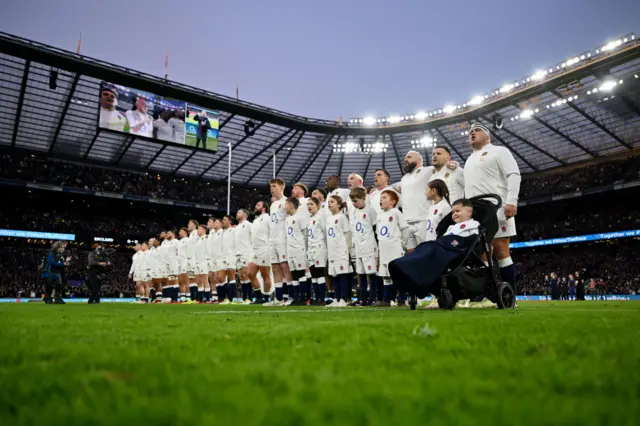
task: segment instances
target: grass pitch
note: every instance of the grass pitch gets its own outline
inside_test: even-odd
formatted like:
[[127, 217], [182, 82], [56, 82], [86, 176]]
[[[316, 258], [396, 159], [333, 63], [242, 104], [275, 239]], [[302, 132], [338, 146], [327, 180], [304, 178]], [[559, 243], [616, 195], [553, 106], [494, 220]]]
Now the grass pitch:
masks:
[[160, 305], [0, 305], [0, 425], [45, 424], [84, 425], [208, 424], [261, 425], [395, 425], [418, 424], [453, 425], [637, 425], [640, 418], [640, 302], [529, 302], [512, 312], [494, 310], [416, 311], [401, 309], [326, 309]]

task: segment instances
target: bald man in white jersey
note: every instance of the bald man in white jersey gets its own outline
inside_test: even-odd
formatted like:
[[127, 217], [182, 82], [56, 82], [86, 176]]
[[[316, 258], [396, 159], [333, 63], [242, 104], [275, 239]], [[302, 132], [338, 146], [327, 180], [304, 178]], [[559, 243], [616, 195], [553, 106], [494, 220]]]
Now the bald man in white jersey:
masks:
[[517, 208], [521, 179], [519, 168], [510, 150], [504, 147], [491, 144], [491, 135], [488, 127], [475, 122], [470, 128], [469, 139], [473, 152], [466, 161], [464, 173], [465, 181], [465, 194], [467, 198], [492, 193], [500, 196], [504, 206], [498, 210], [498, 220], [499, 228], [493, 240], [492, 245], [500, 270], [501, 279], [512, 285], [516, 292], [516, 274], [515, 267], [511, 258], [509, 246], [510, 238], [516, 235], [515, 217], [517, 213]]

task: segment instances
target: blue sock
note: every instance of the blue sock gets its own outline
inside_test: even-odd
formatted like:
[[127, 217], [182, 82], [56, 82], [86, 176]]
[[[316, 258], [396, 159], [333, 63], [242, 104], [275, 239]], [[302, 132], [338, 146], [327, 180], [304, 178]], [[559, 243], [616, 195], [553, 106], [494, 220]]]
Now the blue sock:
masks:
[[334, 297], [337, 301], [341, 298], [342, 294], [342, 281], [340, 276], [335, 276], [333, 277], [332, 277], [334, 289]]
[[283, 287], [276, 287], [275, 290], [275, 294], [276, 300], [281, 301], [283, 300], [284, 291]]
[[368, 293], [367, 286], [368, 282], [366, 274], [359, 274], [359, 292], [358, 299], [362, 302], [366, 302], [368, 299]]
[[500, 260], [498, 262], [500, 274], [501, 279], [512, 285], [514, 291], [517, 295], [516, 286], [516, 273], [515, 266], [510, 256], [508, 258]]
[[341, 276], [342, 280], [342, 294], [341, 299], [342, 299], [349, 304], [352, 300], [352, 293], [353, 275], [351, 274], [346, 274]]
[[[293, 300], [297, 300], [299, 299], [299, 283], [296, 282], [295, 284], [292, 283], [292, 285], [290, 287], [289, 297], [293, 299]], [[298, 284], [298, 285], [294, 285], [296, 284]]]
[[317, 281], [312, 283], [313, 294], [316, 300], [320, 300], [319, 293], [319, 289]]
[[316, 296], [319, 301], [324, 302], [326, 297], [326, 284], [324, 283], [317, 283], [317, 291]]
[[190, 284], [190, 288], [189, 286], [191, 300], [197, 300], [197, 287], [195, 286], [191, 286]]
[[383, 300], [383, 301], [388, 302], [390, 302], [391, 298], [391, 286], [390, 284], [388, 285], [384, 285]]
[[301, 300], [305, 300], [305, 301], [310, 299], [310, 285], [309, 281], [306, 280], [301, 282]]
[[226, 296], [226, 284], [222, 284], [217, 286], [218, 300], [221, 302], [225, 300]]
[[384, 287], [384, 279], [381, 277], [377, 277], [377, 284], [378, 296], [378, 300], [384, 300], [384, 292], [385, 294]]
[[395, 285], [395, 284], [392, 283], [390, 286], [390, 300], [395, 300], [397, 297], [397, 289]]
[[369, 302], [372, 303], [377, 301], [378, 293], [378, 280], [376, 276], [374, 275], [370, 275], [371, 280], [369, 296]]
[[231, 282], [227, 284], [227, 296], [230, 302], [233, 302], [234, 298], [235, 299], [237, 291], [236, 290], [236, 283], [235, 281], [231, 281]]

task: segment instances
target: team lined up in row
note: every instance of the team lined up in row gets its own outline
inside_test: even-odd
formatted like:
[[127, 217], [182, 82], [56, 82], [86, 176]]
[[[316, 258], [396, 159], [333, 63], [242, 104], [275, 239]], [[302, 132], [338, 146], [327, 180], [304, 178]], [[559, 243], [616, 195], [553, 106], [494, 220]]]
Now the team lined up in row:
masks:
[[383, 169], [376, 170], [374, 178], [375, 187], [368, 194], [363, 185], [363, 180], [357, 173], [349, 176], [349, 189], [339, 188], [340, 178], [333, 175], [326, 180], [326, 191], [316, 189], [308, 199], [308, 188], [302, 183], [294, 183], [289, 199], [284, 196], [285, 182], [280, 179], [270, 180], [272, 203], [257, 202], [253, 224], [248, 221], [249, 212], [239, 210], [236, 216], [238, 223], [234, 228], [232, 218], [210, 219], [205, 226], [192, 221], [176, 235], [171, 230], [161, 235], [162, 243], [154, 239], [140, 247], [134, 258], [131, 274], [137, 283], [140, 297], [148, 296], [147, 288], [152, 285], [161, 296], [190, 303], [210, 300], [212, 285], [223, 304], [234, 300], [236, 293], [236, 272], [238, 270], [244, 301], [255, 298], [257, 303], [267, 302], [263, 294], [270, 294], [272, 277], [276, 297], [268, 304], [281, 305], [284, 300], [284, 283], [288, 285], [289, 303], [306, 304], [313, 294], [320, 305], [325, 299], [325, 281], [330, 276], [335, 292], [335, 306], [346, 306], [350, 300], [354, 271], [358, 274], [360, 303], [377, 302], [382, 296], [382, 306], [396, 298], [388, 270], [388, 263], [412, 250], [421, 242], [434, 239], [438, 222], [451, 211], [450, 200], [490, 193], [499, 194], [505, 205], [498, 212], [500, 226], [494, 245], [503, 277], [511, 283], [513, 265], [508, 254], [508, 237], [515, 235], [515, 216], [520, 180], [519, 168], [508, 149], [490, 145], [490, 132], [483, 126], [472, 126], [469, 139], [474, 151], [467, 161], [465, 170], [452, 161], [448, 148], [444, 146], [434, 147], [432, 154], [432, 166], [423, 168], [420, 154], [412, 150], [405, 158], [405, 174], [399, 184], [389, 185], [389, 173]]

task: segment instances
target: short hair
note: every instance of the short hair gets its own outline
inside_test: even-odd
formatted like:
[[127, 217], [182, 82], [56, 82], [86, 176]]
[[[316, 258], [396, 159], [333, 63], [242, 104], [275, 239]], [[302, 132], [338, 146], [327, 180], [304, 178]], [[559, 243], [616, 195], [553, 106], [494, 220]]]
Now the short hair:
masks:
[[211, 216], [208, 218], [208, 221], [215, 221], [216, 219], [215, 217]]
[[242, 208], [237, 211], [239, 212], [243, 212], [248, 218], [249, 214], [248, 210], [247, 210], [243, 208]]
[[398, 204], [400, 199], [398, 193], [394, 190], [388, 189], [383, 191], [382, 191], [381, 195], [386, 193], [391, 199], [395, 201], [394, 208]]
[[184, 231], [188, 236], [188, 229], [185, 227], [181, 227], [179, 230], [179, 232]]
[[274, 178], [269, 180], [269, 185], [275, 184], [280, 186], [284, 188], [285, 186], [285, 182], [283, 179], [279, 178]]
[[298, 209], [300, 205], [299, 200], [295, 197], [290, 197], [286, 199], [286, 202], [291, 204], [296, 210]]
[[202, 224], [200, 224], [199, 223], [198, 228], [202, 228], [203, 230], [207, 231], [207, 229], [206, 225]]
[[227, 218], [233, 225], [234, 221], [233, 216], [232, 216], [228, 214], [227, 214], [223, 216], [223, 218]]
[[366, 199], [366, 192], [365, 188], [358, 187], [350, 190], [350, 192], [349, 196], [352, 201], [358, 199]]
[[335, 179], [339, 182], [337, 183], [340, 184], [341, 178], [339, 176], [335, 175], [332, 175], [328, 177], [327, 180], [331, 179]]
[[165, 232], [169, 233], [173, 233], [175, 235], [176, 232], [175, 229], [170, 229]]
[[329, 198], [334, 198], [341, 208], [342, 208], [346, 207], [346, 203], [339, 195], [335, 194], [334, 195], [330, 195]]
[[464, 198], [463, 198], [456, 200], [452, 205], [452, 207], [457, 205], [461, 205], [462, 207], [466, 207], [473, 208], [473, 204], [471, 200]]
[[199, 222], [195, 219], [190, 219], [188, 223], [194, 223], [195, 227], [197, 228], [199, 226]]
[[306, 197], [308, 193], [308, 187], [304, 184], [300, 182], [293, 184], [293, 187], [297, 187], [301, 188], [304, 192], [304, 196]]
[[327, 195], [327, 194], [325, 190], [321, 188], [317, 188], [313, 190], [316, 191], [317, 191], [321, 193], [325, 199], [326, 201]]
[[451, 154], [451, 152], [448, 146], [444, 145], [437, 145], [432, 149], [442, 149], [448, 153], [450, 156]]
[[320, 200], [316, 197], [312, 197], [308, 199], [310, 200], [309, 201], [316, 205], [318, 208], [322, 205], [321, 204]]
[[387, 178], [389, 180], [391, 179], [390, 174], [386, 169], [382, 168], [378, 169], [376, 169], [374, 173], [381, 171]]

